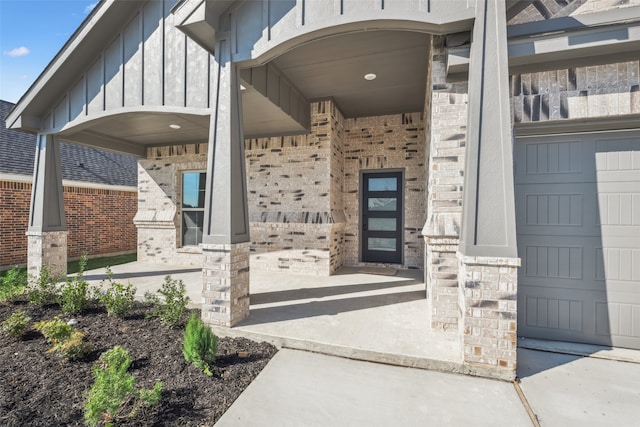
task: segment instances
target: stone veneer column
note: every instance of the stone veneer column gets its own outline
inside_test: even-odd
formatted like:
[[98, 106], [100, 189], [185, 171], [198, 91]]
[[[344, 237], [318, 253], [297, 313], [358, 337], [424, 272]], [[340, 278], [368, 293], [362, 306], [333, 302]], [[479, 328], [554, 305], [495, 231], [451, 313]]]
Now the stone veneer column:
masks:
[[462, 337], [463, 362], [476, 365], [485, 375], [508, 380], [515, 379], [517, 353], [517, 271], [520, 264], [520, 258], [479, 257], [467, 256], [457, 253], [460, 262], [459, 281], [459, 302], [463, 317], [460, 333]]
[[38, 134], [34, 162], [34, 172], [28, 229], [26, 234], [28, 241], [28, 273], [34, 277], [38, 276], [42, 267], [47, 267], [54, 277], [65, 276], [67, 271], [67, 235], [60, 161], [60, 146], [57, 137], [51, 134]]
[[60, 277], [66, 275], [67, 261], [67, 231], [55, 231], [49, 232], [27, 231], [28, 247], [28, 263], [27, 268], [29, 276], [34, 277], [38, 277], [43, 266], [46, 266], [53, 277]]
[[486, 370], [494, 377], [513, 379], [516, 373], [516, 315], [517, 269], [521, 261], [517, 257], [512, 143], [509, 100], [507, 38], [505, 4], [503, 0], [479, 0], [472, 36], [469, 75], [469, 106], [462, 221], [458, 259], [460, 260], [459, 285], [460, 307], [462, 318], [460, 329], [463, 361], [479, 370]]
[[216, 41], [215, 58], [212, 87], [216, 88], [211, 114], [207, 158], [207, 167], [203, 235], [203, 298], [202, 317], [205, 322], [230, 327], [249, 316], [249, 230], [242, 118], [242, 109], [238, 69], [231, 59], [231, 41], [226, 39]]
[[214, 325], [231, 327], [249, 316], [249, 256], [250, 242], [234, 244], [202, 244], [204, 260], [203, 265], [203, 298], [202, 317], [206, 323]]

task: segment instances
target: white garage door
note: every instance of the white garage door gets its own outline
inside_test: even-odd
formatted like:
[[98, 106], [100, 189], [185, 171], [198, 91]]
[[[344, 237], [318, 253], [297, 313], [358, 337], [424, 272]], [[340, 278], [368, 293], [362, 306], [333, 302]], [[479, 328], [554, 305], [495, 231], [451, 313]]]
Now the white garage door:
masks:
[[520, 336], [625, 347], [640, 349], [640, 131], [518, 138], [514, 146], [518, 252], [523, 264], [519, 272], [518, 305], [518, 332]]

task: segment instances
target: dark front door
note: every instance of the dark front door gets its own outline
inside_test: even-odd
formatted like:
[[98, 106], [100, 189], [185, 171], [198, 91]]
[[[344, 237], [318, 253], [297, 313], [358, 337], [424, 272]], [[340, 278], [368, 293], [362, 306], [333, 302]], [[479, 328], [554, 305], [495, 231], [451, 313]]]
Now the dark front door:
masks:
[[362, 262], [369, 262], [392, 263], [398, 264], [402, 263], [402, 214], [403, 210], [402, 203], [402, 172], [371, 172], [362, 174], [363, 179], [361, 229], [362, 243]]

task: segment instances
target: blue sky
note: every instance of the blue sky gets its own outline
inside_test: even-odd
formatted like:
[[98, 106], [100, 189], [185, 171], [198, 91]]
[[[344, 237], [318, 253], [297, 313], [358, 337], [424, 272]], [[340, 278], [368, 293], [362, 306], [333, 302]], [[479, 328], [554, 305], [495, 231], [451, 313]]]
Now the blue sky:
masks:
[[0, 0], [0, 99], [12, 102], [17, 102], [86, 17], [98, 0]]

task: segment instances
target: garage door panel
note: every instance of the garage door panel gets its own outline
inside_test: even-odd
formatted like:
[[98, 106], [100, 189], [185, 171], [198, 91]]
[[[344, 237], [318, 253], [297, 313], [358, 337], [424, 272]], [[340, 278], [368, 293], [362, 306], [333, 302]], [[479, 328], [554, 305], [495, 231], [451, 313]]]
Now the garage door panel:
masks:
[[640, 349], [640, 132], [609, 133], [525, 138], [517, 141], [514, 148], [518, 249], [523, 264], [519, 272], [519, 334], [532, 337], [628, 347]]
[[592, 149], [585, 153], [584, 145], [580, 140], [572, 139], [549, 142], [543, 141], [527, 140], [517, 146], [515, 151], [516, 161], [516, 183], [532, 183], [557, 182], [562, 175], [561, 180], [567, 182], [582, 182], [586, 180], [593, 181], [595, 177], [594, 168], [585, 167], [585, 163], [593, 162], [594, 145], [590, 144]]

